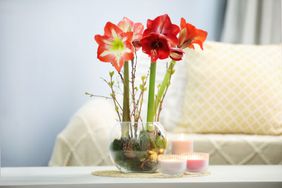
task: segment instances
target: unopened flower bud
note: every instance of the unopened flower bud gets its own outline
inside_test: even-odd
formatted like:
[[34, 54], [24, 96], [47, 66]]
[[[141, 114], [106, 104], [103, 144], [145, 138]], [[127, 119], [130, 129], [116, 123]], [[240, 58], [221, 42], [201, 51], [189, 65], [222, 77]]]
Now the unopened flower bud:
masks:
[[176, 61], [178, 61], [182, 60], [182, 59], [184, 52], [182, 49], [178, 48], [172, 48], [170, 51], [170, 58]]
[[133, 41], [132, 42], [133, 46], [136, 48], [140, 48], [141, 46], [140, 40], [135, 40]]

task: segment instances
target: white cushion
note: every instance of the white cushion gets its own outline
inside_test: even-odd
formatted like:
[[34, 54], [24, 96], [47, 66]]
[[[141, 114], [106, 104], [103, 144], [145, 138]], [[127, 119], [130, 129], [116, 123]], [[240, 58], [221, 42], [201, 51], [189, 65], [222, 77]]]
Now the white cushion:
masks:
[[207, 42], [204, 46], [204, 50], [189, 50], [185, 59], [186, 71], [187, 71], [186, 88], [177, 92], [185, 92], [185, 96], [182, 98], [183, 104], [183, 115], [179, 123], [181, 127], [180, 131], [196, 133], [219, 133], [230, 134], [228, 133], [246, 134], [282, 135], [282, 45], [248, 45], [230, 44], [211, 42]]

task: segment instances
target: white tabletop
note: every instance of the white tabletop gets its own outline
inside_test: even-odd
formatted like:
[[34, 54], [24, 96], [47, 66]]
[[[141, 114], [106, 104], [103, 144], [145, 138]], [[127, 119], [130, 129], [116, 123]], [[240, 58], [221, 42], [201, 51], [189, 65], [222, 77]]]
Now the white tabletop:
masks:
[[91, 175], [91, 172], [95, 170], [100, 170], [115, 169], [112, 167], [46, 167], [12, 168], [2, 168], [0, 183], [0, 187], [13, 187], [56, 188], [84, 188], [88, 187], [115, 188], [125, 188], [134, 186], [134, 188], [144, 187], [149, 188], [164, 188], [168, 187], [179, 188], [189, 187], [202, 188], [202, 187], [217, 188], [223, 187], [234, 188], [240, 186], [245, 188], [250, 187], [261, 188], [259, 187], [276, 188], [282, 188], [282, 165], [272, 165], [258, 166], [252, 165], [254, 166], [210, 166], [209, 169], [210, 175], [206, 176], [196, 177], [168, 178], [124, 178], [100, 177]]

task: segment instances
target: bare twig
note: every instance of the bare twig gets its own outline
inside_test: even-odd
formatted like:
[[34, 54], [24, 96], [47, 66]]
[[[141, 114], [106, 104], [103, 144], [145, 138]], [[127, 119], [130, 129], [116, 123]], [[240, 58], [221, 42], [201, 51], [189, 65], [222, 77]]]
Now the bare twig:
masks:
[[137, 55], [136, 50], [134, 47], [135, 57], [131, 62], [131, 92], [132, 98], [131, 96], [132, 100], [132, 111], [131, 116], [133, 117], [134, 121], [134, 136], [137, 137], [138, 121], [135, 121], [136, 113], [138, 107], [137, 106], [136, 98], [135, 97], [137, 90], [135, 87], [136, 70], [137, 68]]
[[135, 118], [135, 122], [138, 122], [140, 118], [141, 122], [142, 122], [141, 113], [142, 109], [143, 101], [144, 94], [146, 90], [147, 78], [148, 80], [149, 73], [147, 73], [147, 75], [141, 79], [142, 81], [141, 85], [140, 86], [140, 93], [138, 99], [136, 103], [138, 109], [136, 114], [135, 115], [134, 120]]
[[116, 111], [120, 122], [122, 120], [121, 118], [120, 109], [122, 112], [122, 108], [117, 99], [116, 96], [115, 92], [113, 88], [114, 82], [113, 82], [111, 74], [110, 75], [110, 81], [108, 81], [103, 78], [101, 79], [106, 82], [106, 84], [110, 87], [111, 91], [111, 94], [110, 94], [112, 98], [115, 108]]
[[132, 65], [131, 74], [131, 86], [132, 90], [131, 91], [132, 101], [132, 105], [133, 107], [131, 116], [135, 117], [136, 110], [136, 106], [135, 93], [135, 78], [136, 66], [134, 64], [134, 60], [132, 60], [131, 65]]
[[99, 95], [94, 94], [87, 92], [85, 92], [85, 96], [86, 95], [90, 97], [96, 97], [108, 99], [112, 99], [110, 97]]
[[[108, 80], [103, 79], [108, 85], [110, 88], [111, 89], [111, 93], [114, 93], [114, 99], [116, 102], [116, 103], [122, 112], [122, 107], [120, 103], [118, 101], [116, 97], [116, 93], [113, 88], [114, 87], [112, 87], [108, 84], [110, 83], [106, 81]], [[111, 95], [112, 99], [113, 99], [113, 98]]]

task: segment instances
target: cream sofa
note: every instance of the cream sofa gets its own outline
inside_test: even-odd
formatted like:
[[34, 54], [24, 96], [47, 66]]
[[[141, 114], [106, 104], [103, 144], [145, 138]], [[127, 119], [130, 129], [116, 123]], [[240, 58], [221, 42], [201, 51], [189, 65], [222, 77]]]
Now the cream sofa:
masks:
[[[277, 53], [282, 47], [281, 45], [260, 47], [258, 46], [234, 46], [227, 44], [208, 42], [205, 47], [206, 51], [202, 52], [197, 51], [187, 53], [187, 62], [180, 62], [176, 67], [176, 73], [172, 81], [172, 85], [167, 96], [164, 110], [162, 114], [161, 121], [167, 132], [168, 139], [171, 140], [178, 136], [180, 132], [184, 133], [184, 136], [194, 140], [194, 150], [200, 152], [210, 152], [210, 164], [282, 164], [282, 110], [281, 106], [282, 92], [282, 65], [281, 58], [282, 54]], [[110, 142], [109, 136], [111, 131], [111, 127], [115, 125], [115, 114], [114, 109], [110, 101], [99, 99], [90, 100], [77, 112], [63, 131], [58, 135], [49, 166], [112, 165], [109, 155], [108, 147]], [[233, 86], [224, 90], [225, 94], [229, 92], [230, 101], [236, 98], [237, 92], [244, 93], [243, 97], [251, 100], [242, 102], [245, 106], [238, 105], [238, 101], [233, 105], [225, 103], [216, 108], [214, 102], [209, 104], [210, 98], [205, 99], [205, 104], [203, 110], [200, 107], [197, 95], [194, 91], [203, 92], [211, 93], [209, 83], [217, 83], [216, 89], [221, 88], [220, 84], [230, 82], [229, 78], [223, 79], [220, 76], [221, 72], [225, 73], [232, 78], [238, 76], [237, 72], [232, 72], [233, 69], [229, 67], [229, 59], [237, 61], [230, 61], [230, 67], [238, 62], [242, 64], [236, 66], [243, 70], [243, 76], [249, 75], [252, 78], [244, 79], [242, 83], [249, 81], [251, 82], [250, 87], [256, 87], [263, 91], [250, 94], [248, 87], [238, 88], [244, 90], [239, 92], [237, 88]], [[268, 91], [269, 85], [273, 85], [275, 92], [269, 91], [266, 105], [258, 104], [265, 102], [258, 97], [252, 97]], [[260, 113], [257, 115], [253, 113], [257, 108], [261, 108], [261, 106], [270, 108], [266, 114]], [[229, 120], [230, 113], [224, 114], [222, 110], [229, 110], [229, 108], [238, 109], [230, 114], [240, 118]], [[266, 67], [256, 66], [256, 57], [259, 63], [263, 58]], [[198, 83], [193, 85], [205, 84], [203, 89], [193, 88], [192, 82]], [[203, 112], [209, 110], [209, 117], [215, 117], [216, 121], [207, 118]], [[205, 79], [210, 79], [209, 74], [215, 79], [208, 82], [200, 83]], [[244, 66], [249, 69], [254, 72], [248, 72], [244, 71]], [[259, 121], [252, 122], [254, 118], [258, 118], [262, 123], [258, 124]], [[222, 72], [222, 67], [217, 70], [220, 65], [227, 65]], [[141, 57], [139, 61], [147, 61], [146, 57]], [[197, 125], [199, 118], [204, 126]], [[258, 85], [254, 85], [253, 81], [258, 81]], [[221, 108], [220, 114], [218, 117], [218, 108]], [[145, 64], [141, 64], [141, 69], [144, 69]], [[207, 60], [207, 65], [201, 64]], [[159, 74], [165, 70], [159, 69]], [[161, 81], [161, 75], [156, 79]], [[210, 73], [211, 68], [207, 67], [210, 66], [214, 72]], [[272, 118], [271, 113], [276, 113]], [[258, 80], [252, 79], [258, 76]], [[248, 107], [249, 102], [252, 108]], [[197, 81], [197, 77], [202, 77]], [[262, 81], [266, 85], [260, 84]], [[264, 108], [259, 112], [264, 112]], [[187, 65], [189, 70], [187, 74]], [[272, 75], [278, 75], [276, 78]], [[216, 102], [222, 102], [218, 99]], [[194, 120], [192, 115], [196, 116]], [[270, 124], [267, 120], [271, 120]]]
[[[58, 135], [54, 149], [53, 154], [49, 163], [50, 166], [74, 166], [97, 165], [111, 165], [108, 146], [109, 146], [109, 136], [111, 133], [111, 126], [114, 126], [115, 122], [114, 115], [111, 104], [107, 101], [101, 100], [90, 100], [75, 114], [66, 128]], [[210, 153], [210, 164], [282, 164], [282, 136], [230, 134], [185, 134], [186, 137], [194, 140], [194, 147], [195, 151]], [[169, 141], [178, 135], [176, 133], [168, 132], [167, 134]]]

